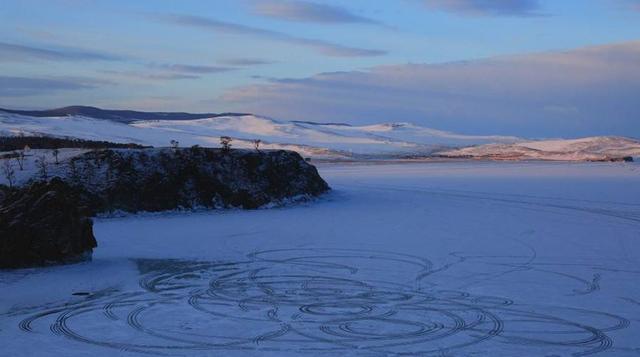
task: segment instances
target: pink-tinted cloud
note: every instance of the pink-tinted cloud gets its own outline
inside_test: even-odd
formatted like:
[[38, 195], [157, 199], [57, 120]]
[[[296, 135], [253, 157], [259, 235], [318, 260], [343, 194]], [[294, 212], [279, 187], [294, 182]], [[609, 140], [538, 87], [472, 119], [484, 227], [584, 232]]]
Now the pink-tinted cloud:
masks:
[[292, 21], [322, 23], [360, 23], [377, 24], [375, 20], [355, 14], [342, 7], [319, 3], [306, 1], [280, 0], [276, 1], [272, 0], [261, 0], [253, 2], [253, 11], [257, 14], [283, 20]]
[[569, 136], [573, 134], [612, 133], [640, 136], [640, 105], [636, 96], [640, 91], [640, 41], [593, 47], [561, 52], [553, 52], [442, 64], [408, 64], [376, 67], [368, 70], [319, 74], [310, 78], [272, 80], [265, 84], [242, 87], [229, 91], [220, 99], [220, 103], [235, 108], [282, 118], [321, 121], [343, 121], [355, 123], [367, 123], [383, 121], [412, 121], [443, 129], [484, 133]]
[[29, 46], [21, 44], [0, 42], [0, 61], [14, 61], [37, 60], [60, 61], [120, 61], [125, 59], [124, 57], [117, 55], [100, 51], [67, 47], [51, 47], [53, 46], [43, 47]]
[[431, 9], [475, 16], [535, 16], [540, 15], [539, 11], [540, 5], [538, 0], [423, 0], [426, 6]]
[[310, 48], [328, 56], [341, 57], [362, 57], [379, 56], [388, 53], [384, 50], [360, 48], [342, 45], [323, 40], [311, 39], [294, 36], [289, 34], [256, 27], [222, 21], [216, 19], [190, 15], [168, 15], [166, 16], [154, 16], [160, 21], [176, 25], [197, 28], [214, 32], [235, 34], [251, 36]]
[[63, 91], [76, 91], [93, 89], [105, 85], [112, 85], [113, 83], [106, 81], [93, 78], [60, 76], [50, 77], [28, 77], [6, 76], [0, 75], [0, 97], [25, 97], [37, 95], [48, 94]]

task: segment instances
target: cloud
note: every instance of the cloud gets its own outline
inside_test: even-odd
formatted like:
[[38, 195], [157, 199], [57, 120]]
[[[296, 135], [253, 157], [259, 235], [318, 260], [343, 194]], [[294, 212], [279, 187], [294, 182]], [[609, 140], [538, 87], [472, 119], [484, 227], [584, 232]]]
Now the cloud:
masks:
[[87, 78], [65, 77], [34, 78], [29, 77], [0, 76], [0, 97], [21, 97], [52, 93], [53, 92], [61, 91], [86, 90], [95, 88], [105, 84], [111, 84], [110, 82]]
[[148, 63], [143, 66], [148, 69], [134, 70], [100, 70], [99, 73], [126, 78], [151, 81], [193, 80], [202, 78], [204, 75], [220, 73], [232, 71], [239, 69], [235, 67], [184, 64], [152, 63]]
[[629, 8], [634, 11], [640, 12], [640, 0], [626, 0], [628, 5], [629, 5]]
[[189, 80], [198, 79], [202, 76], [191, 74], [180, 73], [164, 72], [153, 72], [130, 70], [123, 71], [109, 70], [101, 70], [97, 72], [104, 74], [112, 76], [117, 76], [129, 79], [133, 79], [153, 81], [162, 81], [185, 80]]
[[437, 128], [468, 133], [552, 136], [570, 136], [599, 134], [640, 135], [640, 106], [636, 97], [640, 90], [640, 41], [557, 52], [493, 58], [474, 61], [437, 64], [407, 64], [375, 67], [365, 71], [323, 73], [308, 78], [271, 80], [267, 83], [236, 88], [227, 92], [216, 101], [218, 105], [225, 105], [230, 110], [248, 111], [285, 119], [324, 121], [342, 121], [358, 124], [392, 121], [410, 121]]
[[50, 31], [34, 28], [26, 26], [17, 26], [15, 30], [33, 39], [40, 41], [49, 41], [60, 38], [56, 34]]
[[182, 26], [193, 27], [213, 31], [219, 33], [223, 33], [254, 36], [263, 38], [311, 48], [324, 54], [329, 56], [340, 57], [355, 57], [378, 56], [388, 53], [382, 50], [367, 49], [344, 46], [321, 40], [317, 40], [297, 37], [284, 33], [238, 24], [221, 21], [214, 19], [190, 15], [160, 15], [154, 17], [159, 20], [169, 23]]
[[303, 1], [285, 1], [262, 0], [253, 2], [253, 10], [256, 14], [284, 20], [292, 21], [322, 23], [353, 23], [376, 24], [378, 23], [374, 20], [357, 15], [344, 8], [325, 4]]
[[221, 61], [220, 62], [226, 65], [237, 66], [251, 66], [264, 65], [276, 63], [277, 62], [272, 61], [254, 58], [237, 58], [233, 59], [229, 59]]
[[150, 64], [149, 67], [154, 68], [162, 69], [167, 71], [184, 73], [199, 74], [206, 74], [226, 72], [235, 70], [237, 69], [232, 67], [218, 66], [200, 65], [178, 64]]
[[90, 50], [66, 47], [48, 48], [34, 47], [0, 42], [0, 61], [13, 61], [36, 60], [65, 61], [119, 61], [124, 59], [123, 57], [103, 52]]
[[423, 0], [424, 4], [429, 8], [436, 10], [456, 13], [464, 15], [477, 16], [539, 16], [540, 5], [538, 0]]

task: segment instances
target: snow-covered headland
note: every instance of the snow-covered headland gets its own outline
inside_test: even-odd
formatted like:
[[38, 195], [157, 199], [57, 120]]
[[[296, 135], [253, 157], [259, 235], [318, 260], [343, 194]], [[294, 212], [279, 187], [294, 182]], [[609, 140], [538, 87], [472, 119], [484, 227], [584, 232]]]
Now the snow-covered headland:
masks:
[[[90, 224], [83, 218], [111, 212], [154, 212], [179, 209], [214, 208], [255, 208], [314, 197], [328, 190], [328, 186], [315, 169], [298, 154], [290, 151], [227, 150], [193, 147], [191, 148], [83, 150], [79, 149], [31, 150], [23, 158], [10, 156], [0, 160], [5, 171], [4, 186], [0, 188], [0, 267], [39, 265], [52, 262], [76, 261], [78, 256], [90, 251], [95, 246]], [[20, 176], [6, 174], [7, 167], [13, 166], [14, 161], [20, 160]]]

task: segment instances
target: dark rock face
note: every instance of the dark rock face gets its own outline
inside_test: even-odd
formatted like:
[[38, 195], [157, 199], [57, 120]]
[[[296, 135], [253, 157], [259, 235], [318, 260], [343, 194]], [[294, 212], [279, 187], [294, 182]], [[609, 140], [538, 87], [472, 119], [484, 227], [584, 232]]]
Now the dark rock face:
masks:
[[93, 248], [97, 246], [92, 230], [92, 221], [78, 206], [78, 192], [60, 179], [54, 179], [49, 182], [37, 182], [21, 189], [11, 190], [6, 194], [0, 209], [0, 268], [14, 268], [73, 262], [90, 259]]
[[236, 207], [252, 209], [271, 203], [283, 202], [291, 198], [316, 196], [328, 190], [328, 185], [319, 175], [315, 167], [306, 162], [299, 154], [289, 151], [264, 151], [236, 150], [226, 151], [196, 147], [184, 149], [106, 150], [87, 153], [74, 159], [70, 166], [68, 181], [84, 189], [86, 204], [96, 213], [119, 210], [129, 212], [170, 210], [180, 208], [190, 209], [198, 207], [213, 208]]
[[18, 189], [0, 187], [0, 268], [13, 268], [72, 262], [90, 259], [93, 248], [97, 246], [92, 230], [91, 215], [119, 210], [129, 212], [170, 210], [180, 208], [211, 208], [238, 207], [250, 209], [295, 198], [316, 196], [328, 190], [329, 186], [319, 175], [316, 169], [296, 153], [288, 151], [264, 151], [235, 150], [227, 151], [194, 147], [187, 149], [132, 149], [95, 151], [73, 158], [64, 170], [64, 174], [49, 181], [39, 181]]
[[11, 191], [11, 189], [7, 186], [3, 185], [0, 185], [0, 207], [2, 207], [4, 201], [7, 196]]

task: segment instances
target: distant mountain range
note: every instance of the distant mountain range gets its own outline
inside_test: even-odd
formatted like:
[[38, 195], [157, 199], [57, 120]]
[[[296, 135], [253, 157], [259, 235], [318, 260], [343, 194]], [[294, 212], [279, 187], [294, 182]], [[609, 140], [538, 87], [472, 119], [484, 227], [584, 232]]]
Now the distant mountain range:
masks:
[[640, 140], [618, 137], [594, 137], [581, 139], [533, 140], [508, 136], [486, 136], [464, 135], [422, 127], [408, 122], [398, 122], [359, 126], [340, 123], [318, 123], [306, 121], [284, 121], [243, 113], [197, 114], [185, 113], [143, 112], [124, 110], [107, 110], [91, 107], [74, 106], [44, 111], [21, 111], [0, 109], [0, 135], [43, 135], [72, 137], [91, 140], [101, 140], [157, 146], [168, 146], [171, 140], [177, 140], [182, 145], [219, 146], [219, 136], [232, 136], [234, 147], [248, 148], [253, 146], [252, 140], [261, 139], [263, 148], [295, 150], [306, 156], [315, 158], [357, 160], [369, 159], [430, 158], [438, 157], [498, 160], [552, 160], [573, 161], [596, 160], [619, 160], [625, 157], [640, 157]]
[[0, 112], [10, 113], [27, 116], [40, 117], [80, 116], [109, 120], [125, 123], [128, 123], [139, 120], [187, 120], [225, 116], [238, 116], [247, 115], [244, 113], [202, 113], [198, 114], [179, 112], [147, 112], [128, 110], [110, 110], [87, 106], [68, 106], [60, 108], [47, 110], [16, 110], [0, 108]]

